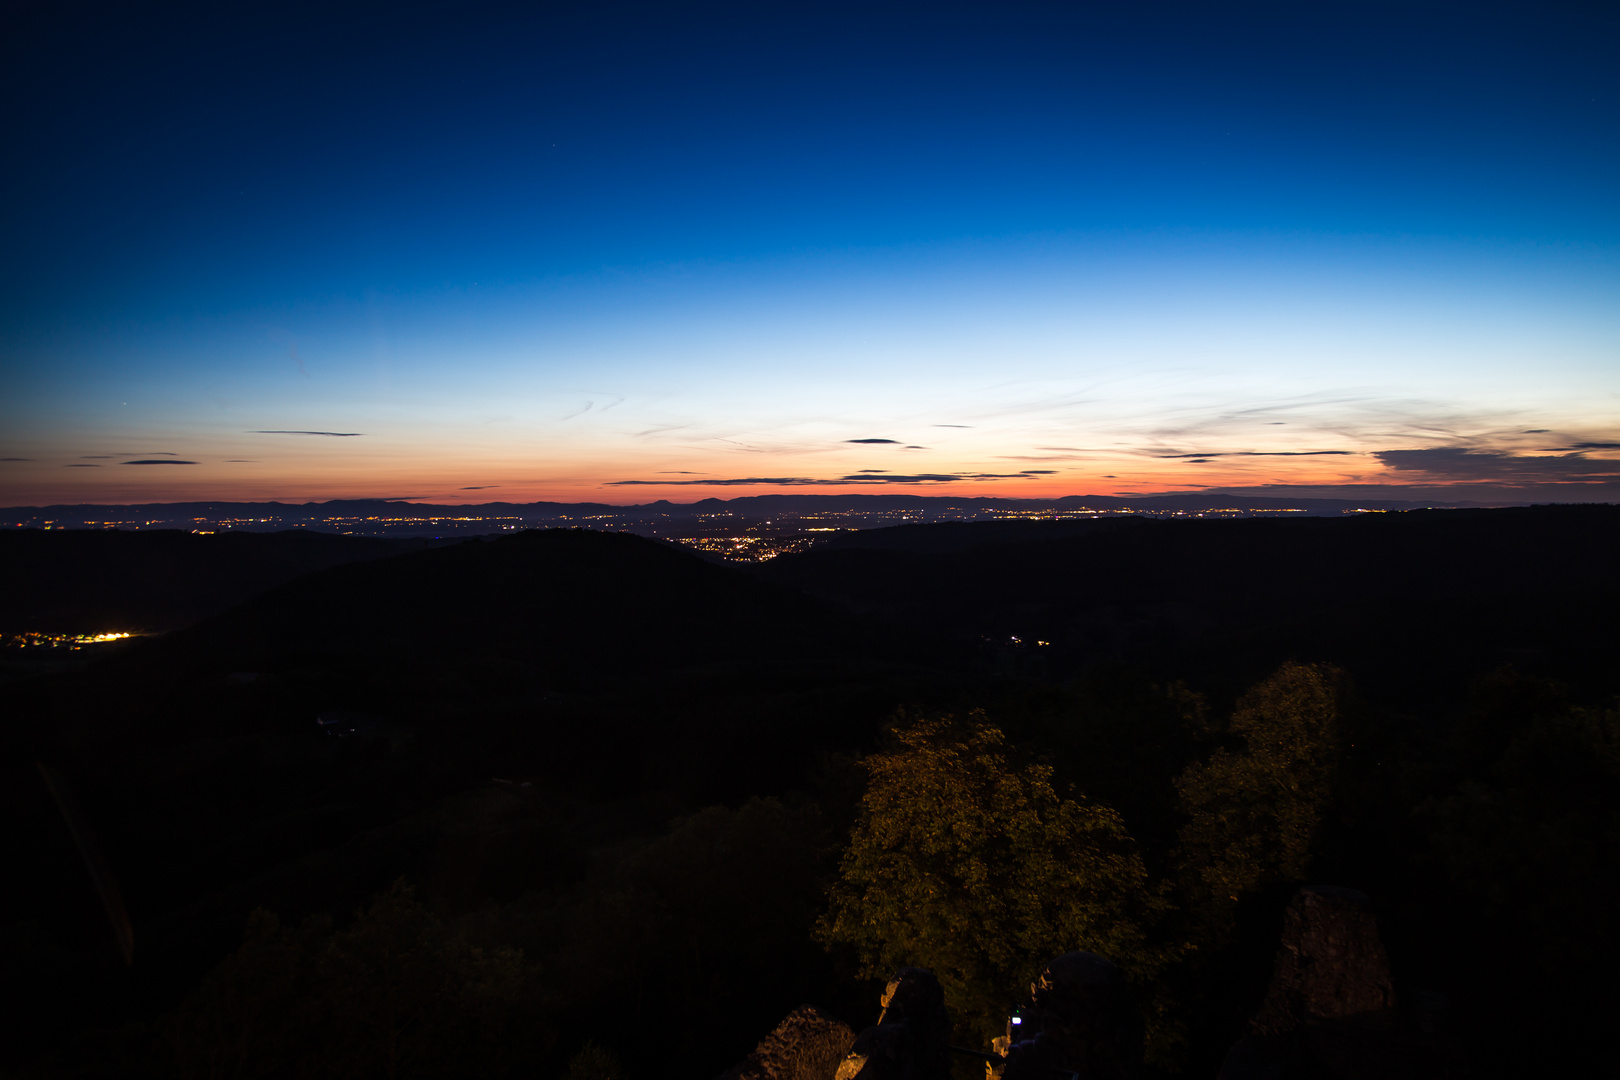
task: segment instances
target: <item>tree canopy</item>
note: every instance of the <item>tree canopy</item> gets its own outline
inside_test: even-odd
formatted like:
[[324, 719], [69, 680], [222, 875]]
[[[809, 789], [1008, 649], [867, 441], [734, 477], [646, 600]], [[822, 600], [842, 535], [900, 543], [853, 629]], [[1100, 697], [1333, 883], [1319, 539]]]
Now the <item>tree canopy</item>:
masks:
[[818, 934], [824, 942], [852, 944], [867, 976], [885, 976], [903, 963], [930, 967], [940, 979], [955, 1019], [986, 1038], [997, 1034], [1007, 1006], [1049, 958], [1074, 949], [1091, 950], [1113, 960], [1137, 983], [1148, 981], [1168, 960], [1171, 951], [1149, 943], [1148, 929], [1165, 907], [1118, 813], [1078, 796], [1060, 797], [1052, 785], [1052, 768], [1040, 763], [1013, 764], [1003, 732], [975, 711], [963, 722], [950, 717], [917, 720], [894, 729], [895, 748], [866, 758], [869, 786]]
[[1179, 836], [1182, 859], [1188, 873], [1190, 891], [1219, 911], [1236, 902], [1240, 895], [1268, 882], [1303, 877], [1330, 788], [1338, 753], [1338, 727], [1344, 675], [1332, 665], [1289, 663], [1242, 695], [1229, 728], [1244, 743], [1239, 752], [1218, 748], [1207, 762], [1190, 765], [1175, 781], [1187, 818]]

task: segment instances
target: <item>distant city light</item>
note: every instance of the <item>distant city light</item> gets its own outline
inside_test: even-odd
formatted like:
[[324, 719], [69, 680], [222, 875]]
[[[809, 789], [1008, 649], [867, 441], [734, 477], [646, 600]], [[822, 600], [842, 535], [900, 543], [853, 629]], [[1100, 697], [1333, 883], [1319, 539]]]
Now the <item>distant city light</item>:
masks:
[[9, 648], [61, 648], [76, 650], [88, 645], [106, 644], [138, 636], [131, 632], [107, 632], [92, 634], [67, 634], [40, 632], [24, 632], [0, 635], [0, 645]]

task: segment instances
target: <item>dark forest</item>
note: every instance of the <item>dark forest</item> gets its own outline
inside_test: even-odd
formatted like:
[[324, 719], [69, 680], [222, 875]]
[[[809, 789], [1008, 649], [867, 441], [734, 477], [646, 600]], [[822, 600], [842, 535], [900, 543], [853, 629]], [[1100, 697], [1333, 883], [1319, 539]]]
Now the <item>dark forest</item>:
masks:
[[[742, 567], [627, 534], [552, 529], [439, 544], [326, 536], [24, 531], [0, 534], [9, 574], [0, 630], [147, 630], [130, 641], [46, 656], [9, 646], [3, 654], [4, 890], [0, 892], [0, 1074], [8, 1076], [705, 1078], [725, 1073], [790, 1011], [808, 1002], [859, 1031], [876, 1021], [887, 970], [911, 962], [940, 970], [957, 1045], [980, 1052], [1045, 961], [1070, 948], [1110, 954], [1128, 978], [1150, 1075], [1214, 1076], [1266, 994], [1288, 901], [1305, 885], [1343, 886], [1370, 896], [1394, 981], [1393, 1028], [1433, 1075], [1474, 1075], [1578, 1061], [1606, 1044], [1620, 947], [1609, 908], [1620, 871], [1620, 508], [1563, 506], [1366, 514], [1339, 518], [935, 524], [847, 533], [810, 551]], [[929, 819], [959, 814], [991, 831], [1027, 812], [1041, 827], [986, 846], [996, 900], [945, 897], [970, 929], [930, 938], [919, 899], [884, 892], [898, 850], [951, 881], [960, 846], [926, 847]]]

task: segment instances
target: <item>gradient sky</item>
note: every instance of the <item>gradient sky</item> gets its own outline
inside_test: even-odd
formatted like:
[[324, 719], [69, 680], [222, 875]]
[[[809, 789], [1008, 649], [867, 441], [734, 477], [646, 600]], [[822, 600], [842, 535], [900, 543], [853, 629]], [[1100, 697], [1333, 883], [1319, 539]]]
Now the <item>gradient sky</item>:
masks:
[[357, 4], [31, 6], [4, 35], [6, 160], [0, 286], [0, 504], [395, 496], [444, 502], [548, 499], [635, 502], [793, 490], [1036, 496], [1205, 490], [1588, 500], [1620, 495], [1620, 7], [1582, 3], [837, 4]]

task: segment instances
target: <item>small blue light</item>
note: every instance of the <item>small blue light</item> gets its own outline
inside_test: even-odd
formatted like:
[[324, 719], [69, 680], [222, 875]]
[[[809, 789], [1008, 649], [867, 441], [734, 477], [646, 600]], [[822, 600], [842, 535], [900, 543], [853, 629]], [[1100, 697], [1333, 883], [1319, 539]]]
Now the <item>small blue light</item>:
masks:
[[1010, 1022], [1014, 1025], [1021, 1025], [1021, 1017], [1012, 1017]]

